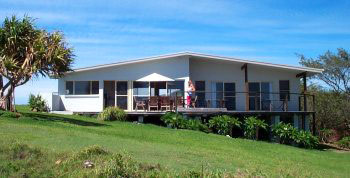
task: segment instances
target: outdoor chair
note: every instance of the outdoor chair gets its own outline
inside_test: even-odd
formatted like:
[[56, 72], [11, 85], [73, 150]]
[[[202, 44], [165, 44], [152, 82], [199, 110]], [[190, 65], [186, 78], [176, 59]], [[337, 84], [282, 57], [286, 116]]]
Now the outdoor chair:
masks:
[[159, 106], [158, 103], [159, 105], [158, 101], [158, 97], [156, 96], [151, 96], [149, 99], [148, 106], [148, 110], [151, 111], [151, 108], [156, 108], [157, 112], [159, 110]]
[[164, 107], [165, 109], [165, 110], [169, 111], [171, 107], [171, 103], [170, 98], [169, 96], [160, 96], [160, 106], [162, 111]]
[[136, 112], [140, 106], [145, 112], [146, 108], [146, 102], [143, 100], [138, 100], [136, 96], [134, 96], [135, 108]]

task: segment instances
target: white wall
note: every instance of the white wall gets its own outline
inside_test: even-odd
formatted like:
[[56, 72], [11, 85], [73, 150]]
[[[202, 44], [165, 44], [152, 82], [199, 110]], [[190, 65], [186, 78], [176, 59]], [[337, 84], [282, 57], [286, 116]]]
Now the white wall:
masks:
[[[198, 81], [205, 81], [206, 85], [206, 91], [211, 92], [211, 82], [234, 82], [236, 87], [236, 92], [245, 92], [245, 85], [244, 81], [245, 77], [244, 70], [241, 70], [242, 63], [238, 63], [226, 61], [221, 61], [209, 59], [190, 58], [190, 77], [193, 82]], [[248, 64], [248, 82], [272, 82], [272, 92], [279, 92], [279, 80], [290, 80], [290, 89], [291, 93], [299, 93], [299, 78], [296, 77], [297, 72], [290, 70], [275, 68], [253, 65]], [[245, 110], [245, 94], [236, 94], [236, 110]], [[288, 104], [289, 110], [298, 110], [298, 95], [291, 95], [291, 99]], [[271, 95], [275, 101], [274, 105], [279, 106], [283, 104], [276, 100], [280, 100], [278, 94]], [[207, 93], [206, 97], [210, 97]]]
[[[74, 73], [69, 74], [62, 78], [58, 80], [58, 91], [62, 101], [61, 110], [67, 110], [75, 112], [99, 112], [103, 110], [103, 80], [129, 81], [128, 100], [128, 110], [131, 110], [132, 104], [131, 106], [132, 97], [131, 82], [151, 74], [156, 73], [177, 80], [184, 80], [188, 79], [189, 73], [189, 62], [188, 57], [178, 57], [176, 58], [171, 58], [167, 59], [150, 61], [146, 62], [123, 65], [117, 66]], [[98, 95], [65, 95], [65, 81], [89, 81], [92, 80], [98, 80], [100, 89]]]

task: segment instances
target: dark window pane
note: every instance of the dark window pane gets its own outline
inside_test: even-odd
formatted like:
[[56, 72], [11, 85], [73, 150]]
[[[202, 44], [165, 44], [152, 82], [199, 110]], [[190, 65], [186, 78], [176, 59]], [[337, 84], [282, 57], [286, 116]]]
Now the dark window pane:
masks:
[[91, 82], [92, 88], [91, 86], [92, 90], [92, 94], [99, 94], [99, 81], [93, 81]]
[[260, 110], [260, 97], [249, 97], [249, 110]]
[[117, 106], [122, 109], [126, 110], [127, 108], [127, 96], [117, 96]]
[[75, 84], [75, 94], [90, 94], [90, 81], [76, 81]]
[[205, 97], [205, 93], [203, 92], [198, 92], [200, 93], [196, 92], [197, 100], [197, 104], [196, 102], [197, 107], [205, 107], [206, 105]]
[[236, 101], [235, 97], [225, 97], [225, 106], [227, 109], [228, 110], [235, 110], [236, 108]]
[[68, 95], [72, 95], [73, 93], [73, 81], [66, 81], [66, 94]]
[[205, 91], [205, 81], [196, 81], [195, 83], [195, 87], [196, 91]]
[[184, 81], [174, 81], [172, 82], [167, 82], [168, 94], [168, 96], [175, 96], [176, 92], [177, 94], [177, 96], [183, 96], [184, 94]]
[[235, 96], [235, 83], [224, 83], [225, 96]]
[[127, 85], [127, 82], [125, 81], [118, 81], [117, 84], [117, 95], [127, 95], [127, 87], [128, 89]]
[[279, 81], [279, 86], [280, 90], [289, 90], [289, 80], [283, 80]]
[[280, 96], [280, 100], [290, 100], [290, 93], [289, 95], [290, 91], [289, 80], [281, 80], [280, 82], [279, 80]]
[[248, 84], [249, 92], [249, 96], [253, 96], [260, 95], [260, 83], [250, 83]]
[[134, 95], [149, 95], [149, 82], [133, 82], [133, 89]]

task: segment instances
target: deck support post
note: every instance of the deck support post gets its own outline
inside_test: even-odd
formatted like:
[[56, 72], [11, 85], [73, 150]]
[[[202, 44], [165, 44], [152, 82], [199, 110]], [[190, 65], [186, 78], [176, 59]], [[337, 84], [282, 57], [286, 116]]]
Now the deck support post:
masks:
[[144, 121], [144, 116], [143, 115], [139, 115], [138, 117], [138, 121], [139, 123], [143, 123]]
[[246, 111], [249, 111], [249, 92], [248, 77], [248, 67], [247, 65], [249, 64], [245, 63], [241, 68], [241, 70], [244, 70], [245, 74], [245, 99], [246, 97], [245, 107]]
[[293, 115], [293, 119], [294, 127], [298, 129], [299, 129], [299, 115], [295, 114]]
[[303, 72], [298, 74], [295, 76], [299, 78], [300, 77], [304, 78], [303, 79], [303, 89], [304, 105], [304, 111], [307, 111], [307, 94], [306, 96], [307, 90], [307, 72]]

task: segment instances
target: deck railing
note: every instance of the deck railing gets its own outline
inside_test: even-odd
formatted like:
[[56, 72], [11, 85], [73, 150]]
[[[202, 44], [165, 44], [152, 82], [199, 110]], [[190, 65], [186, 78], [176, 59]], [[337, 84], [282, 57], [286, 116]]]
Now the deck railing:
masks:
[[273, 92], [213, 92], [197, 91], [192, 93], [190, 100], [184, 96], [184, 92], [176, 92], [174, 98], [174, 108], [176, 111], [181, 108], [181, 109], [202, 108], [211, 108], [224, 109], [230, 111], [278, 111], [282, 112], [287, 111], [294, 111], [315, 112], [315, 96], [310, 94], [304, 93], [291, 93], [283, 92], [285, 93]]

